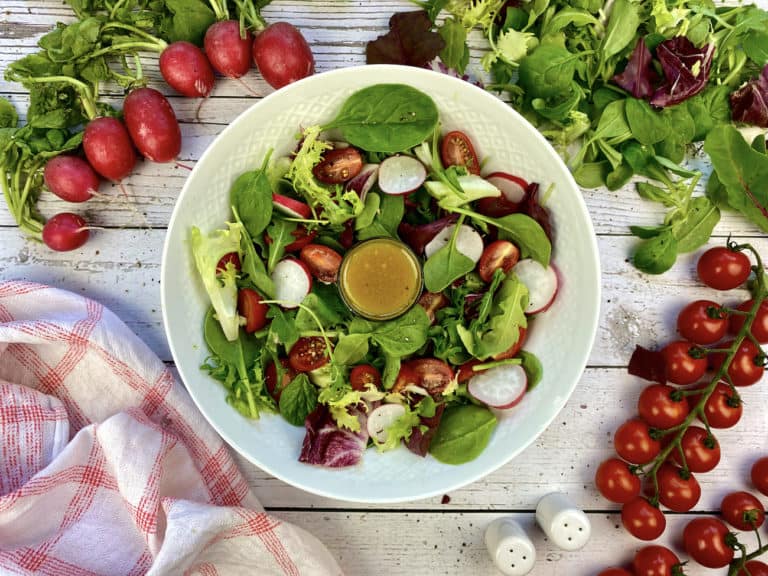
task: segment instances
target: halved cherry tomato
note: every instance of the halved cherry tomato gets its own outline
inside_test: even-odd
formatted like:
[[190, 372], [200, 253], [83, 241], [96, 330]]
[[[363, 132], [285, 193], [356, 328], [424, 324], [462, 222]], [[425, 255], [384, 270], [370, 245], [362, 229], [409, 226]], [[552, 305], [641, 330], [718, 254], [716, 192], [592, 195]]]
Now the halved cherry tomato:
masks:
[[[685, 462], [691, 472], [700, 473], [708, 472], [715, 468], [720, 461], [721, 453], [719, 444], [714, 436], [710, 436], [705, 429], [697, 426], [690, 426], [685, 432], [681, 440], [681, 445], [685, 458]], [[679, 450], [673, 450], [673, 458], [679, 465], [683, 465]]]
[[753, 485], [763, 494], [768, 496], [768, 457], [762, 457], [752, 464], [750, 475]]
[[652, 545], [641, 548], [637, 551], [633, 559], [633, 568], [635, 576], [671, 576], [674, 574], [673, 569], [676, 565], [680, 565], [680, 561], [676, 554], [664, 546], [656, 545]]
[[672, 398], [676, 390], [671, 386], [660, 384], [653, 384], [648, 386], [642, 391], [638, 401], [638, 412], [641, 418], [652, 427], [662, 429], [670, 428], [683, 422], [689, 413], [689, 405], [684, 396], [676, 400]]
[[735, 528], [744, 531], [757, 529], [762, 525], [765, 519], [765, 510], [761, 502], [754, 496], [748, 492], [738, 491], [726, 495], [722, 501], [721, 506], [721, 512], [724, 519]]
[[[721, 311], [721, 306], [710, 300], [697, 300], [690, 303], [682, 309], [677, 318], [677, 330], [684, 339], [697, 344], [703, 345], [716, 343], [725, 336], [728, 326], [727, 314]], [[710, 315], [711, 309], [714, 315]]]
[[[402, 388], [411, 382], [426, 390], [431, 396], [435, 396], [443, 392], [454, 378], [454, 373], [451, 367], [445, 362], [441, 360], [433, 358], [420, 358], [407, 361], [401, 367], [401, 372], [405, 371], [403, 379]], [[397, 379], [395, 386], [401, 381], [400, 374]]]
[[217, 274], [224, 272], [226, 269], [227, 264], [232, 264], [237, 271], [241, 271], [241, 262], [239, 256], [237, 252], [230, 252], [221, 257], [221, 258], [217, 264], [216, 270]]
[[[758, 309], [750, 330], [751, 334], [755, 337], [757, 341], [763, 344], [768, 343], [768, 300], [764, 300]], [[730, 318], [729, 331], [733, 334], [737, 334], [745, 323], [745, 316], [737, 314], [732, 314]], [[736, 309], [743, 312], [748, 312], [754, 304], [754, 300], [749, 300], [740, 304]]]
[[709, 568], [721, 568], [726, 566], [734, 559], [734, 551], [726, 542], [726, 538], [729, 533], [727, 526], [717, 518], [709, 517], [702, 517], [691, 520], [684, 529], [683, 538], [685, 550], [697, 563]]
[[701, 255], [697, 264], [697, 270], [699, 277], [704, 284], [718, 290], [730, 290], [738, 287], [746, 281], [751, 271], [751, 263], [745, 252], [735, 251], [723, 246], [718, 246], [708, 250]]
[[[727, 371], [732, 383], [736, 386], [749, 386], [754, 384], [760, 380], [765, 372], [765, 368], [762, 363], [762, 351], [750, 340], [744, 339], [738, 349]], [[713, 370], [719, 370], [726, 357], [726, 353], [717, 353], [709, 355]], [[724, 348], [729, 348], [733, 345], [733, 341], [729, 341], [721, 345]]]
[[474, 376], [482, 373], [486, 370], [473, 370], [473, 367], [484, 363], [484, 361], [474, 359], [469, 361], [462, 364], [458, 369], [456, 377], [458, 383], [463, 383], [467, 382]]
[[446, 295], [442, 292], [438, 293], [428, 292], [424, 291], [418, 299], [418, 303], [426, 312], [431, 324], [435, 323], [435, 315], [437, 311], [445, 307], [450, 303]]
[[478, 272], [482, 280], [487, 283], [491, 281], [497, 269], [502, 269], [505, 274], [510, 271], [519, 260], [520, 256], [520, 251], [516, 245], [511, 242], [504, 240], [498, 240], [489, 244], [484, 250], [478, 263]]
[[707, 357], [695, 358], [691, 355], [690, 351], [695, 345], [686, 341], [675, 341], [668, 344], [662, 350], [666, 365], [666, 371], [667, 379], [672, 383], [680, 385], [691, 384], [699, 380], [705, 374], [707, 367]]
[[456, 165], [466, 167], [470, 174], [480, 175], [480, 165], [478, 159], [471, 141], [467, 135], [460, 131], [452, 131], [444, 136], [441, 145], [441, 156], [444, 167]]
[[630, 463], [639, 465], [646, 464], [655, 458], [661, 449], [661, 445], [659, 441], [651, 437], [650, 432], [650, 428], [647, 423], [638, 418], [634, 418], [621, 425], [616, 431], [614, 437], [614, 446], [619, 456]]
[[595, 483], [598, 490], [604, 498], [612, 502], [623, 504], [632, 500], [640, 494], [641, 486], [640, 478], [634, 473], [630, 469], [627, 463], [617, 458], [609, 458], [600, 464], [595, 475]]
[[396, 379], [392, 387], [391, 392], [395, 393], [402, 392], [408, 385], [418, 385], [418, 377], [414, 369], [406, 363], [400, 365], [401, 366]]
[[659, 489], [659, 502], [674, 512], [686, 512], [692, 509], [699, 501], [701, 494], [701, 488], [693, 474], [685, 472], [680, 468], [666, 461], [659, 469], [657, 473], [657, 478]]
[[357, 390], [363, 392], [369, 390], [369, 385], [373, 385], [378, 390], [381, 386], [382, 379], [379, 370], [373, 366], [368, 364], [354, 366], [350, 372], [350, 382], [353, 390]]
[[501, 360], [513, 358], [518, 355], [524, 344], [527, 334], [527, 328], [520, 326], [518, 328], [518, 339], [509, 349], [494, 356], [493, 355], [493, 360]]
[[329, 362], [328, 353], [325, 340], [321, 337], [302, 337], [294, 344], [289, 353], [289, 362], [291, 367], [298, 372], [309, 372], [317, 369], [323, 366]]
[[[732, 427], [740, 420], [743, 410], [743, 405], [740, 396], [724, 382], [719, 381], [704, 405], [704, 415], [711, 428], [723, 429]], [[688, 399], [691, 407], [695, 407], [700, 400], [700, 396], [689, 396]], [[705, 385], [700, 388], [705, 388]]]
[[328, 151], [323, 154], [323, 159], [313, 169], [313, 175], [321, 182], [327, 184], [336, 184], [348, 181], [359, 174], [363, 166], [363, 159], [361, 154], [356, 148], [349, 146]]
[[650, 504], [648, 500], [642, 497], [637, 497], [623, 505], [621, 512], [622, 523], [627, 531], [638, 539], [647, 541], [654, 540], [660, 536], [664, 531], [666, 527], [666, 519], [662, 511], [657, 507]]
[[[317, 235], [317, 230], [309, 231], [303, 225], [299, 224], [291, 234], [295, 239], [285, 247], [286, 252], [294, 252], [299, 251], [314, 240]], [[266, 242], [271, 243], [271, 238]]]
[[265, 382], [267, 390], [274, 400], [279, 402], [282, 392], [285, 388], [295, 377], [297, 373], [290, 365], [288, 359], [282, 357], [279, 361], [283, 370], [283, 375], [278, 386], [277, 370], [274, 361], [268, 364], [265, 371]]
[[247, 333], [254, 333], [268, 324], [267, 313], [270, 307], [266, 304], [262, 303], [262, 298], [255, 290], [248, 288], [239, 289], [238, 296], [238, 312], [247, 320], [244, 328]]
[[342, 262], [342, 256], [332, 249], [326, 246], [318, 244], [308, 244], [300, 251], [300, 258], [308, 267], [312, 275], [321, 282], [326, 283], [335, 283], [338, 277], [338, 272]]

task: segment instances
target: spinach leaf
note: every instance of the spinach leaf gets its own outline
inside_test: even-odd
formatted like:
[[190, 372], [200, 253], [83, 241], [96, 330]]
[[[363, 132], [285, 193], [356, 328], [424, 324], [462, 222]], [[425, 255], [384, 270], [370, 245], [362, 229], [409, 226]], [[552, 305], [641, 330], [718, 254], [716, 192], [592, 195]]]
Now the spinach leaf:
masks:
[[494, 219], [489, 218], [489, 223], [499, 228], [499, 238], [511, 241], [519, 247], [522, 257], [530, 257], [547, 267], [549, 263], [552, 249], [550, 241], [541, 225], [532, 218], [524, 214], [517, 213]]
[[606, 140], [611, 144], [617, 144], [627, 140], [632, 137], [632, 130], [629, 125], [626, 118], [626, 100], [622, 99], [611, 102], [605, 108], [599, 119], [593, 138], [598, 139]]
[[385, 351], [383, 354], [385, 362], [383, 371], [382, 372], [382, 384], [385, 390], [391, 389], [395, 382], [399, 373], [401, 366], [401, 357], [396, 355], [389, 354]]
[[263, 262], [256, 252], [253, 241], [248, 232], [243, 225], [237, 210], [233, 208], [233, 213], [237, 222], [241, 225], [241, 229], [240, 248], [244, 256], [242, 264], [242, 270], [257, 289], [270, 298], [274, 297], [275, 289], [274, 284], [271, 278], [266, 272], [265, 266]]
[[370, 335], [371, 339], [387, 354], [400, 357], [412, 354], [419, 350], [427, 341], [427, 334], [430, 322], [426, 313], [421, 306], [415, 305], [404, 315], [395, 319], [383, 322], [371, 322], [373, 329]]
[[641, 22], [638, 5], [630, 0], [616, 0], [611, 8], [610, 18], [599, 51], [602, 60], [605, 61], [623, 51], [634, 40]]
[[381, 198], [378, 193], [370, 192], [366, 196], [362, 212], [356, 217], [354, 225], [356, 231], [362, 230], [371, 225], [376, 217], [380, 206]]
[[701, 196], [692, 199], [685, 217], [673, 225], [672, 230], [676, 239], [678, 253], [686, 253], [691, 252], [706, 244], [712, 234], [714, 228], [720, 220], [720, 211], [707, 197]]
[[313, 312], [324, 328], [327, 328], [335, 326], [342, 322], [343, 318], [334, 307], [319, 296], [314, 290], [301, 301], [302, 305], [296, 313], [295, 323], [295, 327], [300, 333], [305, 332], [315, 332], [319, 330], [317, 323], [311, 314]]
[[626, 119], [634, 138], [642, 144], [648, 145], [652, 145], [663, 140], [668, 137], [670, 130], [670, 126], [665, 120], [664, 116], [660, 113], [651, 108], [650, 104], [644, 100], [633, 98], [628, 98], [625, 103], [625, 109]]
[[487, 408], [470, 404], [461, 406], [456, 406], [445, 409], [439, 426], [431, 443], [429, 451], [440, 462], [457, 465], [473, 460], [485, 449], [496, 426], [497, 422], [496, 416]]
[[384, 194], [380, 196], [380, 203], [378, 211], [372, 223], [366, 227], [359, 230], [357, 236], [359, 241], [377, 237], [387, 236], [398, 239], [398, 227], [403, 217], [405, 210], [403, 196], [399, 196]]
[[253, 363], [259, 353], [259, 345], [256, 339], [241, 330], [238, 339], [231, 341], [227, 340], [215, 315], [214, 309], [211, 307], [206, 315], [204, 325], [204, 338], [211, 353], [228, 363], [238, 367], [242, 364], [244, 374], [247, 370], [245, 367]]
[[344, 103], [338, 115], [325, 129], [338, 128], [347, 142], [368, 151], [395, 153], [410, 149], [418, 145], [432, 134], [438, 122], [438, 111], [435, 103], [428, 95], [407, 85], [397, 84], [378, 84], [360, 90], [351, 95]]
[[299, 374], [284, 388], [281, 394], [279, 404], [279, 409], [282, 416], [290, 423], [296, 426], [303, 426], [306, 418], [317, 407], [318, 395], [317, 389], [310, 381], [306, 374]]
[[543, 376], [543, 367], [538, 357], [534, 354], [524, 350], [520, 350], [519, 355], [522, 361], [522, 366], [526, 373], [527, 377], [527, 391], [529, 391], [536, 387], [540, 382]]
[[660, 274], [670, 269], [675, 262], [678, 253], [677, 242], [672, 231], [668, 229], [662, 232], [658, 235], [641, 242], [634, 253], [633, 262], [636, 267], [643, 272], [651, 274]]
[[285, 254], [285, 249], [295, 238], [291, 235], [297, 228], [297, 223], [279, 219], [273, 219], [272, 223], [268, 226], [267, 231], [270, 241], [268, 248], [267, 271], [271, 275], [275, 267]]
[[339, 338], [334, 350], [334, 358], [337, 363], [343, 365], [351, 365], [360, 362], [368, 354], [369, 346], [369, 334], [342, 334]]
[[282, 309], [275, 305], [270, 305], [267, 315], [271, 320], [267, 342], [276, 342], [284, 345], [285, 348], [289, 350], [296, 342], [299, 339], [300, 335], [295, 325], [295, 319], [292, 313], [285, 313]]
[[264, 231], [271, 220], [273, 207], [272, 200], [272, 188], [268, 177], [266, 168], [271, 152], [267, 155], [260, 169], [244, 173], [236, 179], [230, 191], [230, 202], [234, 210], [236, 210], [251, 237], [257, 237]]
[[438, 250], [427, 259], [423, 267], [424, 283], [428, 291], [436, 293], [441, 292], [456, 280], [462, 277], [474, 269], [475, 263], [456, 248], [456, 239], [460, 230], [464, 216], [453, 226], [453, 231], [449, 243]]

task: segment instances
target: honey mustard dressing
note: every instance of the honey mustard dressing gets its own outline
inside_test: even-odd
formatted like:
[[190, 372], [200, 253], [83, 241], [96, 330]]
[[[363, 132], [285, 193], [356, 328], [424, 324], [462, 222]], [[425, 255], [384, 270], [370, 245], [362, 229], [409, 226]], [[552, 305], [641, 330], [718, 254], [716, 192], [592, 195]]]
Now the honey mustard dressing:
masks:
[[417, 300], [422, 290], [422, 273], [419, 261], [409, 248], [399, 241], [389, 238], [375, 238], [361, 243], [351, 249], [345, 256], [341, 266], [339, 277], [339, 288], [342, 296], [349, 307], [358, 314], [368, 319], [381, 320], [393, 318], [406, 312]]

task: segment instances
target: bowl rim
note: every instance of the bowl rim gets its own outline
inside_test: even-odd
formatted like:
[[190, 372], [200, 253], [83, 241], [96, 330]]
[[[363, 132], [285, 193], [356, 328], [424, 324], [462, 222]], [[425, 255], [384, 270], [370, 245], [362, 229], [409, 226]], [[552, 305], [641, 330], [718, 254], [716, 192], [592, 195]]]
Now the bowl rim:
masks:
[[[232, 449], [261, 470], [286, 484], [312, 494], [339, 501], [373, 504], [387, 504], [416, 501], [438, 496], [467, 486], [493, 473], [522, 453], [547, 429], [564, 408], [582, 377], [595, 342], [599, 322], [602, 284], [599, 250], [592, 220], [580, 189], [562, 158], [541, 133], [513, 107], [485, 89], [459, 78], [428, 69], [400, 65], [378, 64], [345, 67], [312, 75], [271, 93], [250, 105], [235, 118], [214, 138], [204, 151], [187, 177], [177, 198], [167, 228], [161, 258], [160, 285], [163, 326], [174, 363], [185, 389], [207, 422], [228, 445]], [[421, 75], [454, 82], [464, 90], [468, 90], [483, 98], [489, 98], [504, 106], [505, 113], [511, 114], [528, 127], [532, 137], [549, 150], [552, 160], [563, 174], [573, 192], [578, 195], [576, 204], [587, 227], [590, 254], [594, 256], [594, 276], [591, 281], [595, 289], [589, 296], [596, 313], [591, 317], [587, 332], [590, 342], [574, 365], [578, 367], [579, 376], [572, 381], [559, 402], [555, 403], [550, 416], [533, 428], [528, 438], [515, 450], [501, 458], [492, 465], [474, 473], [458, 477], [435, 488], [403, 496], [378, 496], [374, 494], [366, 497], [347, 496], [328, 489], [319, 488], [285, 475], [260, 461], [239, 447], [239, 442], [233, 439], [215, 419], [211, 417], [195, 391], [195, 386], [187, 386], [186, 369], [177, 361], [180, 356], [170, 335], [168, 312], [168, 300], [167, 259], [171, 251], [171, 233], [179, 216], [182, 203], [196, 172], [214, 152], [216, 142], [226, 137], [256, 107], [280, 98], [286, 90], [297, 90], [306, 84], [316, 82], [321, 78], [326, 81], [336, 77], [355, 74], [361, 70], [401, 75]], [[398, 82], [379, 81], [370, 83], [394, 83]], [[408, 84], [407, 79], [399, 83]]]

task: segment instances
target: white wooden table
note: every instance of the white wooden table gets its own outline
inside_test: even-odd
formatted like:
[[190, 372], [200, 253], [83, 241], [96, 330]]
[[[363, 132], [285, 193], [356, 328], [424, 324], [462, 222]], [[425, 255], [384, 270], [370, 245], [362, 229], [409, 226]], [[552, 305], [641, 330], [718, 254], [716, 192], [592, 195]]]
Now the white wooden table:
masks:
[[[483, 528], [496, 517], [512, 514], [529, 529], [538, 550], [536, 576], [589, 576], [610, 565], [626, 565], [641, 543], [621, 529], [617, 507], [602, 499], [593, 485], [595, 467], [612, 453], [612, 432], [633, 414], [643, 381], [628, 375], [625, 368], [636, 343], [652, 348], [673, 338], [676, 314], [687, 301], [713, 295], [695, 281], [695, 254], [681, 257], [671, 271], [657, 278], [640, 274], [627, 261], [635, 241], [628, 233], [628, 224], [656, 224], [661, 218], [659, 210], [628, 188], [617, 192], [583, 191], [598, 237], [602, 269], [603, 291], [599, 329], [587, 368], [573, 396], [548, 430], [512, 462], [484, 479], [446, 496], [401, 505], [373, 506], [353, 504], [317, 497], [282, 483], [240, 458], [242, 469], [266, 509], [309, 530], [328, 545], [348, 575], [496, 574], [483, 544]], [[138, 165], [133, 176], [125, 182], [136, 208], [118, 200], [94, 199], [78, 208], [92, 225], [103, 226], [80, 251], [57, 254], [22, 237], [4, 206], [0, 207], [0, 279], [21, 279], [47, 283], [87, 295], [111, 307], [164, 361], [171, 362], [161, 320], [159, 280], [161, 249], [172, 208], [188, 173], [182, 168], [145, 162]], [[365, 43], [385, 31], [391, 13], [414, 8], [405, 0], [276, 0], [263, 12], [268, 21], [286, 20], [301, 28], [315, 55], [317, 72], [364, 64]], [[727, 490], [749, 489], [748, 474], [752, 461], [768, 452], [768, 391], [763, 383], [743, 390], [745, 415], [735, 428], [717, 433], [724, 453], [717, 470], [699, 476], [703, 494], [695, 513], [716, 511]], [[191, 167], [222, 128], [257, 100], [234, 81], [219, 79], [212, 97], [202, 105], [196, 120], [198, 102], [168, 94], [183, 128], [182, 162]], [[57, 22], [72, 19], [71, 9], [57, 0], [2, 0], [0, 14], [0, 68], [35, 49], [35, 41]], [[571, 553], [558, 550], [534, 524], [533, 513], [538, 499], [550, 491], [563, 491], [590, 514], [594, 535], [585, 549]], [[768, 252], [768, 238], [738, 216], [725, 214], [710, 244], [722, 244], [729, 233]], [[679, 554], [682, 528], [692, 514], [667, 514], [669, 528], [659, 542], [672, 546]], [[0, 80], [0, 93], [24, 110], [27, 100], [21, 86]], [[67, 207], [46, 192], [39, 203], [43, 214], [52, 215]], [[272, 91], [253, 70], [243, 79], [260, 96]], [[146, 64], [153, 86], [165, 91], [154, 58]], [[725, 574], [690, 566], [688, 574]], [[476, 65], [483, 43], [477, 38], [472, 58]], [[114, 197], [117, 191], [105, 185], [101, 191]]]

